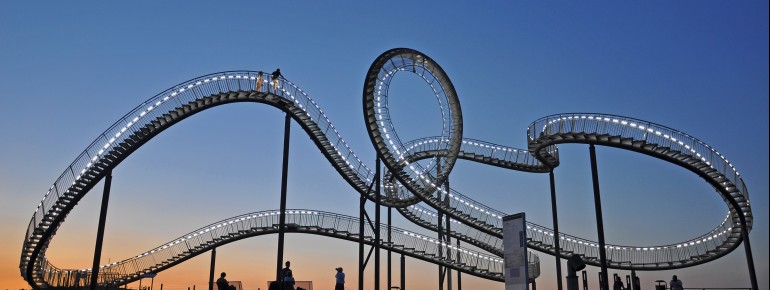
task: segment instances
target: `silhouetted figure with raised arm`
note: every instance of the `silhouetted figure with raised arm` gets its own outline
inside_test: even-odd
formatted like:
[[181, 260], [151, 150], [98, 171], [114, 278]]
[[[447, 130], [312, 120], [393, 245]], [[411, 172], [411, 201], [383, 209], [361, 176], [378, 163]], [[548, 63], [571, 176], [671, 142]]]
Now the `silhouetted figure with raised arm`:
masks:
[[344, 272], [342, 267], [338, 267], [335, 269], [337, 272], [335, 276], [335, 286], [334, 290], [344, 290], [345, 276]]

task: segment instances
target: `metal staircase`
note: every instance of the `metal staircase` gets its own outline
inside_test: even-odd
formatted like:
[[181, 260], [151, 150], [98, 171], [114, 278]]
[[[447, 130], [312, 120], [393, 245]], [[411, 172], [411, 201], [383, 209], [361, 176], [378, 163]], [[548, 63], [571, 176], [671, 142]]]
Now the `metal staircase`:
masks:
[[[117, 287], [139, 280], [143, 274], [160, 272], [217, 247], [246, 238], [278, 233], [279, 211], [263, 211], [241, 215], [213, 223], [193, 231], [133, 257], [100, 267], [99, 285], [106, 287]], [[381, 242], [382, 248], [483, 278], [503, 282], [503, 260], [498, 257], [444, 243], [432, 238], [392, 226], [392, 242]], [[359, 236], [359, 220], [354, 217], [319, 211], [298, 210], [287, 210], [287, 232], [321, 235], [356, 242]], [[77, 287], [90, 280], [91, 269], [59, 269], [45, 261], [44, 287]], [[534, 279], [539, 276], [539, 257], [530, 253], [530, 278]], [[370, 227], [366, 227], [364, 234], [364, 242], [370, 245], [374, 243], [374, 233]], [[385, 236], [387, 232], [387, 225], [381, 225], [381, 235]]]
[[[563, 114], [545, 117], [532, 123], [528, 131], [528, 150], [521, 150], [462, 137], [462, 116], [454, 87], [445, 72], [429, 57], [411, 49], [395, 49], [385, 53], [373, 63], [366, 77], [363, 102], [364, 116], [372, 143], [388, 170], [385, 176], [382, 204], [396, 207], [408, 218], [429, 229], [437, 229], [425, 207], [422, 214], [413, 207], [420, 201], [463, 225], [452, 228], [452, 236], [494, 253], [499, 250], [503, 213], [475, 201], [455, 191], [442, 188], [456, 159], [460, 158], [509, 169], [530, 172], [545, 172], [559, 164], [557, 143], [582, 143], [616, 147], [644, 154], [679, 165], [697, 174], [714, 187], [727, 203], [730, 211], [724, 221], [706, 234], [680, 243], [657, 246], [633, 246], [607, 245], [609, 267], [620, 269], [675, 269], [704, 263], [726, 255], [742, 242], [738, 213], [745, 214], [747, 229], [752, 227], [752, 215], [745, 184], [732, 164], [712, 147], [689, 135], [657, 124], [626, 117], [596, 114]], [[21, 275], [34, 287], [43, 288], [64, 282], [57, 282], [74, 273], [52, 275], [56, 270], [45, 257], [46, 249], [59, 227], [84, 195], [134, 151], [169, 127], [192, 115], [215, 106], [238, 102], [258, 102], [275, 107], [285, 112], [300, 125], [335, 169], [358, 193], [369, 199], [375, 199], [369, 188], [376, 176], [350, 148], [317, 104], [304, 92], [288, 80], [279, 79], [278, 88], [273, 88], [268, 73], [259, 91], [256, 85], [258, 71], [233, 71], [212, 74], [192, 79], [164, 91], [142, 103], [117, 121], [91, 143], [53, 183], [31, 217], [24, 239], [20, 260]], [[441, 136], [421, 139], [404, 143], [398, 137], [389, 117], [386, 98], [390, 80], [397, 72], [411, 72], [424, 79], [439, 99], [444, 123]], [[598, 265], [598, 243], [560, 233], [563, 256], [582, 255], [589, 265]], [[552, 229], [532, 224], [528, 224], [529, 248], [550, 254], [554, 254]], [[157, 263], [141, 262], [141, 269], [156, 270], [182, 260], [194, 250], [203, 250], [211, 245], [196, 244], [185, 251], [177, 252]], [[307, 228], [308, 232], [333, 234], [339, 238], [356, 232], [319, 227]], [[212, 241], [217, 243], [239, 236], [235, 233]], [[473, 273], [495, 272], [488, 269]]]

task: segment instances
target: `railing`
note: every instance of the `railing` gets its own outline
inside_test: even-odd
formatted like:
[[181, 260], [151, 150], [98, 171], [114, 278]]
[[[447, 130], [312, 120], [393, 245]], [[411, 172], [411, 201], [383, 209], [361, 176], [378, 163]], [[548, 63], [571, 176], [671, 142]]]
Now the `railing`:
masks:
[[[276, 232], [279, 222], [279, 211], [264, 211], [242, 215], [216, 222], [196, 230], [128, 259], [101, 266], [98, 282], [103, 285], [122, 285], [138, 279], [142, 274], [159, 271], [176, 262], [204, 252], [216, 246], [260, 233], [267, 234]], [[427, 260], [442, 261], [456, 265], [470, 272], [478, 272], [480, 276], [488, 276], [502, 278], [503, 262], [501, 258], [445, 243], [433, 238], [392, 226], [392, 245], [382, 241], [383, 247], [406, 252], [413, 256], [419, 256]], [[333, 213], [308, 210], [286, 210], [286, 224], [288, 230], [310, 233], [316, 233], [356, 240], [358, 236], [359, 222], [357, 218]], [[73, 287], [90, 280], [91, 269], [72, 270], [68, 269], [60, 269], [46, 262], [43, 271], [46, 275], [44, 279], [49, 285], [57, 287]], [[539, 258], [533, 254], [529, 254], [531, 278], [539, 276]], [[373, 242], [374, 233], [372, 227], [366, 226], [364, 236], [368, 244]], [[381, 236], [386, 236], [388, 231], [387, 225], [380, 225]]]
[[[395, 49], [387, 52], [374, 61], [381, 66], [373, 65], [368, 73], [366, 87], [371, 94], [365, 94], [365, 99], [374, 98], [364, 103], [365, 108], [371, 106], [372, 110], [365, 110], [365, 114], [374, 114], [367, 117], [370, 127], [370, 136], [374, 128], [384, 139], [377, 142], [378, 149], [383, 158], [384, 163], [403, 168], [404, 172], [397, 172], [399, 176], [410, 180], [409, 186], [429, 192], [433, 190], [439, 181], [446, 177], [454, 163], [455, 156], [447, 155], [440, 157], [442, 165], [434, 177], [430, 165], [424, 166], [418, 163], [408, 163], [406, 154], [407, 150], [397, 133], [391, 120], [389, 110], [387, 106], [388, 90], [393, 76], [400, 71], [409, 71], [422, 78], [431, 89], [438, 102], [441, 113], [442, 129], [441, 136], [445, 141], [435, 143], [442, 146], [442, 150], [453, 148], [455, 140], [462, 136], [462, 121], [458, 105], [450, 100], [456, 100], [456, 93], [452, 85], [441, 68], [426, 56], [416, 51], [408, 49]], [[376, 82], [370, 82], [368, 78], [376, 78]], [[388, 58], [383, 58], [386, 54]]]
[[[488, 158], [496, 159], [509, 164], [507, 168], [525, 169], [536, 172], [547, 172], [544, 166], [526, 150], [517, 149], [478, 140], [463, 138], [460, 148], [460, 155], [479, 155], [481, 159]], [[502, 217], [506, 214], [478, 202], [451, 189], [448, 195], [449, 199], [449, 206], [454, 210], [461, 212], [479, 222], [492, 226], [498, 229], [502, 227]], [[440, 154], [446, 151], [448, 139], [442, 137], [424, 137], [404, 144], [405, 156], [418, 155], [424, 152], [431, 152], [434, 154]], [[559, 155], [555, 151], [554, 155]]]
[[[716, 171], [730, 181], [722, 182], [723, 187], [716, 190], [727, 192], [738, 201], [744, 212], [750, 213], [748, 202], [748, 193], [743, 182], [734, 166], [721, 154], [705, 143], [685, 133], [657, 124], [632, 118], [601, 114], [577, 113], [554, 115], [542, 118], [529, 125], [528, 132], [528, 140], [535, 143], [540, 137], [575, 133], [600, 135], [621, 139], [628, 139], [667, 148], [689, 156], [704, 163], [707, 167]], [[653, 267], [660, 264], [683, 264], [693, 262], [693, 257], [709, 255], [711, 251], [722, 251], [721, 246], [739, 236], [739, 229], [733, 227], [736, 217], [729, 214], [722, 223], [706, 234], [684, 242], [664, 246], [638, 247], [607, 245], [608, 259], [622, 263]], [[589, 256], [595, 256], [598, 251], [598, 244], [583, 239], [562, 235], [562, 238], [573, 244], [562, 244], [565, 248], [572, 247], [576, 250]], [[750, 229], [751, 214], [745, 216]], [[547, 151], [539, 153], [548, 156]]]
[[[491, 248], [498, 250], [492, 253], [502, 256], [502, 239], [498, 236], [491, 235], [477, 230], [455, 219], [451, 219], [451, 231], [456, 235], [462, 235], [486, 245]], [[423, 207], [419, 205], [413, 205], [400, 210], [407, 211], [409, 215], [419, 220], [435, 229], [438, 222], [438, 218], [437, 214], [434, 210]]]
[[[59, 177], [45, 195], [33, 214], [25, 236], [25, 245], [22, 251], [21, 267], [23, 276], [25, 265], [29, 263], [31, 250], [28, 243], [34, 239], [35, 231], [55, 231], [41, 221], [47, 216], [57, 216], [62, 208], [53, 211], [55, 205], [62, 202], [63, 196], [85, 195], [72, 187], [79, 181], [84, 181], [90, 177], [84, 174], [95, 169], [95, 165], [99, 163], [130, 136], [160, 119], [166, 114], [207, 96], [244, 90], [256, 91], [258, 79], [262, 79], [263, 84], [258, 92], [266, 93], [270, 92], [289, 100], [307, 116], [313, 120], [319, 131], [323, 133], [334, 148], [329, 154], [338, 158], [355, 173], [348, 178], [370, 181], [373, 179], [374, 173], [366, 167], [341, 137], [339, 133], [315, 102], [296, 86], [282, 78], [280, 79], [277, 92], [273, 86], [269, 75], [261, 72], [233, 71], [212, 74], [193, 79], [162, 92], [139, 105], [112, 125], [86, 148]], [[93, 185], [99, 180], [89, 180]], [[366, 183], [360, 181], [361, 187]], [[360, 192], [366, 188], [358, 188]]]
[[[261, 72], [245, 71], [233, 71], [211, 74], [190, 80], [160, 93], [144, 102], [122, 117], [94, 140], [65, 170], [46, 193], [33, 214], [32, 220], [34, 225], [39, 225], [45, 215], [64, 193], [70, 192], [70, 187], [78, 180], [107, 153], [133, 133], [138, 131], [165, 114], [203, 97], [222, 93], [246, 90], [256, 90], [256, 81]], [[292, 101], [309, 117], [313, 120], [319, 129], [324, 132], [330, 143], [334, 145], [337, 154], [357, 175], [359, 179], [369, 181], [373, 179], [374, 173], [368, 169], [342, 138], [339, 133], [319, 107], [307, 94], [290, 82], [281, 78], [279, 84], [279, 89], [276, 94]], [[272, 92], [269, 74], [264, 74], [263, 84], [259, 92]], [[31, 237], [33, 231], [28, 229], [27, 237]]]
[[[606, 252], [608, 261], [616, 266], [633, 264], [637, 266], [647, 264], [654, 265], [670, 261], [677, 261], [689, 259], [690, 257], [704, 254], [709, 250], [721, 244], [725, 240], [717, 239], [708, 240], [699, 244], [694, 242], [692, 246], [685, 247], [674, 245], [651, 247], [635, 247], [606, 244]], [[566, 234], [560, 232], [560, 244], [562, 252], [569, 252], [590, 258], [599, 259], [599, 248], [596, 242]], [[456, 234], [463, 235], [492, 247], [502, 253], [502, 235], [492, 236], [479, 231], [453, 219], [451, 230]], [[551, 246], [554, 245], [554, 235], [553, 230], [527, 221], [527, 236], [531, 241], [530, 247], [543, 248], [533, 242]], [[434, 226], [437, 222], [437, 214], [434, 210], [425, 208], [415, 204], [406, 208], [411, 215], [418, 219]], [[554, 254], [556, 250], [550, 249], [547, 253]], [[721, 236], [725, 237], [724, 232]]]
[[545, 117], [537, 120], [528, 126], [528, 139], [532, 142], [542, 134], [547, 135], [576, 132], [603, 134], [644, 141], [651, 144], [655, 144], [690, 155], [704, 162], [710, 167], [730, 180], [735, 189], [741, 196], [745, 196], [744, 200], [748, 200], [748, 192], [744, 183], [737, 170], [723, 155], [707, 144], [698, 139], [683, 132], [661, 125], [650, 122], [632, 118], [613, 115], [586, 113], [573, 113], [571, 114], [559, 114]]
[[[276, 89], [272, 85], [272, 80], [268, 74], [252, 71], [232, 71], [212, 74], [186, 81], [147, 100], [122, 117], [94, 140], [63, 172], [45, 194], [35, 211], [28, 225], [20, 265], [23, 275], [29, 280], [63, 271], [50, 266], [44, 255], [49, 240], [41, 240], [41, 233], [53, 234], [61, 221], [45, 224], [44, 219], [67, 214], [74, 206], [65, 200], [85, 195], [78, 182], [93, 186], [98, 182], [91, 174], [104, 170], [98, 166], [115, 166], [111, 156], [128, 138], [162, 120], [169, 114], [211, 96], [226, 95], [234, 101], [238, 93], [257, 93], [271, 99], [272, 94], [292, 103], [291, 112], [301, 119], [317, 140], [328, 143], [333, 148], [324, 149], [337, 168], [343, 168], [347, 178], [359, 192], [366, 192], [375, 175], [350, 148], [320, 108], [306, 93], [290, 82], [281, 78]], [[750, 228], [752, 221], [745, 184], [735, 168], [725, 157], [703, 142], [684, 133], [656, 124], [631, 118], [608, 115], [588, 114], [562, 114], [543, 118], [531, 123], [528, 132], [529, 141], [533, 142], [541, 136], [574, 132], [585, 132], [629, 138], [664, 147], [689, 155], [705, 164], [710, 171], [717, 172], [726, 179], [719, 189], [735, 199], [744, 211]], [[646, 247], [607, 246], [608, 257], [616, 267], [655, 267], [661, 263], [677, 266], [713, 251], [724, 251], [719, 248], [740, 231], [731, 226], [735, 221], [729, 217], [707, 235], [674, 245]], [[490, 226], [492, 234], [499, 230], [503, 214], [451, 190], [436, 199], [449, 197], [449, 210], [462, 214], [461, 220], [470, 224]], [[466, 139], [458, 146], [465, 152], [534, 167], [543, 166], [528, 153], [476, 140]], [[384, 78], [398, 70], [412, 68], [430, 85], [439, 100], [446, 96], [444, 80], [433, 75], [434, 66], [426, 63], [405, 63], [400, 66], [393, 66]], [[406, 159], [409, 151], [445, 151], [451, 144], [449, 130], [445, 124], [442, 137], [408, 148], [396, 145], [396, 160]], [[589, 257], [598, 257], [598, 246], [592, 241], [561, 234], [563, 249]], [[407, 178], [416, 182], [410, 185], [421, 189], [431, 188], [436, 180], [425, 167], [414, 163], [415, 170], [406, 170]], [[552, 242], [553, 233], [545, 227], [531, 226], [533, 236], [545, 243]], [[447, 112], [446, 104], [441, 104], [444, 121], [462, 122]], [[559, 150], [549, 145], [544, 151], [536, 152], [556, 158]], [[27, 278], [24, 269], [34, 264], [39, 275]], [[193, 239], [184, 241], [189, 250], [202, 245]], [[387, 106], [380, 106], [385, 113], [380, 120], [392, 128], [387, 115]], [[133, 262], [138, 266], [157, 265], [138, 259]], [[390, 138], [401, 145], [394, 129]], [[33, 256], [32, 244], [39, 250], [39, 256]], [[408, 196], [407, 192], [396, 189], [403, 196]], [[179, 251], [172, 256], [184, 254]]]

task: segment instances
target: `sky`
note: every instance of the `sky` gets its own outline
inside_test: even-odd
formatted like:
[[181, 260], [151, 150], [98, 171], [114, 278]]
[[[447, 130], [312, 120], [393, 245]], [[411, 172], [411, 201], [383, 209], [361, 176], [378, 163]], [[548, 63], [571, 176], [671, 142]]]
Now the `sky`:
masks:
[[[361, 102], [363, 81], [370, 64], [380, 53], [395, 47], [413, 48], [433, 58], [447, 72], [459, 95], [464, 119], [464, 137], [526, 149], [526, 126], [539, 118], [556, 113], [591, 112], [628, 116], [661, 124], [695, 136], [724, 154], [743, 176], [753, 206], [754, 228], [750, 235], [759, 288], [768, 290], [768, 1], [697, 1], [463, 1], [262, 1], [0, 2], [0, 228], [0, 289], [30, 288], [19, 274], [19, 254], [29, 219], [48, 188], [70, 163], [104, 130], [143, 101], [188, 79], [220, 71], [281, 69], [285, 77], [308, 93], [327, 115], [351, 147], [373, 169], [375, 153], [365, 129]], [[239, 103], [216, 107], [183, 120], [141, 147], [114, 170], [101, 264], [123, 260], [206, 225], [236, 215], [279, 208], [283, 113], [273, 107], [252, 103]], [[722, 221], [728, 207], [706, 182], [683, 168], [633, 152], [605, 147], [596, 147], [606, 241], [612, 244], [648, 246], [678, 243], [702, 235]], [[463, 194], [505, 213], [525, 212], [528, 221], [552, 228], [548, 175], [510, 171], [460, 160], [450, 175], [451, 186]], [[341, 178], [297, 124], [292, 125], [287, 206], [358, 216], [358, 194]], [[560, 231], [567, 234], [598, 241], [587, 145], [560, 145], [561, 165], [555, 171]], [[291, 261], [296, 280], [313, 281], [316, 290], [332, 290], [336, 266], [346, 268], [348, 289], [357, 288], [357, 244], [320, 236], [287, 234], [284, 258]], [[89, 268], [92, 263], [102, 186], [101, 182], [82, 200], [60, 228], [46, 254], [60, 268]], [[389, 106], [400, 138], [409, 140], [440, 133], [440, 112], [428, 87], [411, 74], [394, 78]], [[216, 272], [225, 271], [248, 290], [265, 289], [276, 264], [277, 236], [258, 236], [218, 248]], [[687, 287], [750, 287], [743, 245], [721, 259], [687, 269], [638, 272], [645, 289], [676, 273]], [[206, 253], [159, 274], [153, 283], [168, 289], [206, 288], [210, 258]], [[407, 257], [407, 288], [438, 289], [437, 266]], [[555, 258], [540, 253], [542, 275], [537, 280], [538, 289], [556, 289]], [[505, 285], [463, 274], [463, 289], [503, 289]], [[404, 218], [394, 214], [394, 226], [415, 230]], [[591, 289], [596, 289], [598, 268], [588, 267]], [[370, 267], [365, 279], [367, 289], [373, 289]], [[609, 270], [624, 276], [630, 272]]]

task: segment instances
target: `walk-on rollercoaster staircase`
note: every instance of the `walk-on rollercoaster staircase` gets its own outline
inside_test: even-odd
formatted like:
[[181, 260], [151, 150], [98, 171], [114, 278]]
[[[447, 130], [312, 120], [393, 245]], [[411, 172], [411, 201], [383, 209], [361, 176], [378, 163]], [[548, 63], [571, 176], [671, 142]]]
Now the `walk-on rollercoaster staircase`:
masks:
[[[457, 158], [514, 170], [544, 174], [559, 165], [557, 143], [593, 144], [630, 150], [673, 163], [693, 172], [708, 182], [725, 201], [729, 209], [725, 219], [708, 233], [683, 242], [654, 246], [605, 245], [609, 268], [632, 270], [661, 270], [688, 267], [714, 260], [734, 250], [742, 242], [740, 213], [744, 213], [746, 230], [751, 230], [752, 214], [745, 185], [738, 172], [726, 158], [709, 145], [685, 133], [657, 124], [632, 118], [603, 114], [581, 113], [548, 116], [535, 121], [528, 127], [528, 149], [518, 149], [462, 137], [462, 114], [454, 87], [443, 69], [429, 57], [415, 50], [400, 48], [386, 51], [374, 61], [366, 77], [363, 98], [364, 116], [372, 143], [386, 168], [382, 178], [381, 204], [395, 208], [409, 220], [432, 231], [438, 231], [438, 211], [452, 219], [450, 236], [477, 247], [489, 254], [461, 248], [414, 232], [392, 228], [392, 243], [379, 241], [382, 248], [487, 279], [502, 281], [502, 213], [444, 186]], [[21, 276], [34, 288], [78, 287], [90, 279], [91, 269], [59, 269], [45, 257], [45, 253], [58, 228], [80, 200], [107, 174], [138, 148], [169, 127], [194, 114], [219, 105], [240, 102], [264, 103], [284, 111], [303, 129], [341, 176], [360, 194], [370, 200], [375, 200], [375, 191], [370, 190], [377, 177], [351, 149], [317, 104], [301, 89], [284, 78], [279, 78], [278, 88], [273, 88], [271, 76], [257, 71], [231, 71], [212, 74], [189, 80], [160, 93], [139, 105], [112, 125], [85, 149], [51, 186], [35, 210], [25, 234], [20, 261]], [[249, 237], [277, 232], [277, 211], [263, 211], [238, 216], [209, 225], [136, 256], [100, 267], [99, 285], [116, 286], [136, 281], [144, 273], [159, 272], [218, 246]], [[388, 87], [393, 76], [400, 72], [411, 72], [424, 79], [434, 92], [442, 112], [443, 129], [440, 135], [402, 143], [391, 122], [387, 106]], [[358, 242], [358, 219], [315, 210], [288, 210], [287, 215], [288, 231], [328, 236]], [[599, 245], [594, 241], [559, 233], [562, 258], [579, 255], [590, 265], [599, 266]], [[528, 248], [555, 256], [553, 230], [528, 221], [527, 228]], [[530, 277], [539, 275], [539, 258], [530, 252]], [[365, 243], [374, 244], [374, 231], [368, 226], [363, 234]]]

